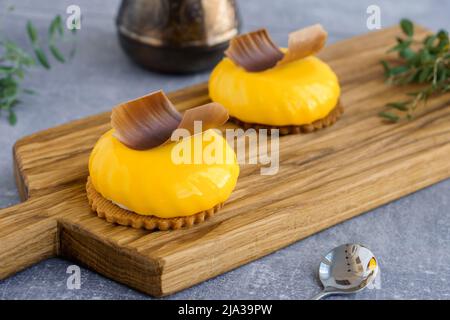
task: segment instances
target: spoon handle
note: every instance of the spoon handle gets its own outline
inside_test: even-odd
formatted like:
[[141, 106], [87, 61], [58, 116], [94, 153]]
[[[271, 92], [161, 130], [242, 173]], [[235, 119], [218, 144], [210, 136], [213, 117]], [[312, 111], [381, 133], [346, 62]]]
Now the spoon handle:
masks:
[[324, 290], [322, 291], [311, 298], [309, 299], [312, 300], [319, 300], [331, 294], [332, 293], [325, 291], [327, 290]]

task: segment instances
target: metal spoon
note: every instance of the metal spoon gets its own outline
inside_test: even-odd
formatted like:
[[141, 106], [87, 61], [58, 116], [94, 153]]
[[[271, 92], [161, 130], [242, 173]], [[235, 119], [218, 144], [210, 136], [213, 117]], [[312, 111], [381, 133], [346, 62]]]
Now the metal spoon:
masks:
[[335, 248], [324, 257], [319, 267], [319, 276], [324, 288], [322, 292], [310, 299], [317, 300], [330, 295], [341, 294], [351, 294], [362, 290], [374, 281], [379, 270], [377, 261], [372, 252], [367, 248], [361, 245], [355, 244], [346, 244]]

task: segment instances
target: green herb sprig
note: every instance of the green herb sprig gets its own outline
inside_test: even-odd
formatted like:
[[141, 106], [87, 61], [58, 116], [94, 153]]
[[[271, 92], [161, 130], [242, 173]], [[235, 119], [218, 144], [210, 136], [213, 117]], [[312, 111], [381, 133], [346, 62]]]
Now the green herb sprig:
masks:
[[[22, 87], [22, 83], [28, 71], [38, 63], [47, 70], [51, 68], [49, 59], [43, 47], [37, 29], [30, 20], [26, 25], [26, 31], [32, 46], [34, 57], [14, 42], [4, 38], [0, 33], [0, 116], [5, 113], [7, 114], [8, 122], [12, 125], [16, 124], [17, 118], [14, 108], [20, 101], [19, 99], [21, 94], [34, 94], [34, 91]], [[64, 28], [61, 16], [57, 15], [50, 23], [48, 31], [48, 50], [55, 59], [61, 63], [68, 61], [57, 47], [57, 41], [64, 40]], [[73, 56], [74, 48], [73, 46], [70, 56]]]
[[[424, 86], [421, 89], [407, 94], [410, 98], [403, 101], [391, 102], [385, 106], [389, 109], [382, 112], [378, 115], [390, 122], [397, 122], [403, 118], [412, 119], [415, 111], [420, 105], [426, 105], [427, 101], [431, 96], [441, 94], [446, 92], [450, 92], [450, 62], [449, 35], [446, 30], [441, 30], [434, 34], [429, 35], [422, 41], [418, 41], [414, 40], [414, 25], [410, 20], [404, 19], [400, 21], [400, 26], [405, 36], [397, 38], [397, 44], [387, 52], [397, 52], [401, 64], [391, 64], [384, 60], [381, 62], [385, 71], [385, 77], [388, 84], [400, 85], [415, 84], [420, 84]], [[393, 110], [397, 110], [394, 114]]]

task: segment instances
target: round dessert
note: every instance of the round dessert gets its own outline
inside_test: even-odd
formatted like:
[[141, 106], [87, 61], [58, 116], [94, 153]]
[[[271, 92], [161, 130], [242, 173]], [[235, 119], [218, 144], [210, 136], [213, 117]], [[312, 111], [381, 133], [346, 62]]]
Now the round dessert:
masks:
[[[310, 132], [330, 125], [338, 119], [343, 110], [339, 104], [340, 88], [337, 76], [329, 66], [318, 58], [310, 54], [301, 58], [297, 57], [284, 63], [278, 63], [287, 55], [289, 50], [275, 48], [281, 54], [275, 57], [272, 63], [266, 64], [260, 69], [254, 67], [258, 62], [252, 61], [253, 65], [242, 59], [252, 54], [257, 57], [263, 56], [250, 51], [243, 54], [239, 52], [229, 54], [214, 68], [209, 81], [209, 93], [212, 101], [222, 104], [228, 111], [231, 117], [245, 127], [256, 127], [279, 128], [282, 134], [298, 132]], [[245, 36], [233, 46], [244, 44]], [[254, 42], [256, 35], [248, 35]], [[268, 36], [263, 33], [264, 37]]]
[[327, 116], [337, 105], [340, 94], [340, 89], [337, 77], [329, 66], [316, 57], [309, 57], [260, 72], [248, 72], [235, 64], [228, 58], [224, 58], [216, 67], [212, 73], [209, 83], [209, 90], [211, 99], [225, 106], [231, 116], [248, 123], [255, 123], [280, 126], [310, 124]]
[[87, 193], [92, 207], [99, 216], [113, 222], [138, 228], [167, 230], [179, 228], [201, 222], [215, 213], [229, 197], [235, 187], [239, 173], [239, 168], [234, 151], [223, 137], [213, 129], [187, 136], [175, 142], [169, 141], [151, 148], [139, 150], [128, 146], [118, 139], [117, 130], [111, 129], [100, 138], [94, 147], [89, 160], [89, 176], [87, 184]]

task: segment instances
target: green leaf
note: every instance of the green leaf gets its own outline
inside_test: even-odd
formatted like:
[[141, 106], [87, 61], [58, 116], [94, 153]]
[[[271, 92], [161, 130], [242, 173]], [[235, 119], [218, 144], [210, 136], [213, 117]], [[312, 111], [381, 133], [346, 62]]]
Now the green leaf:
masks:
[[38, 36], [36, 28], [34, 26], [31, 21], [28, 21], [26, 27], [29, 38], [34, 46], [35, 45], [36, 45], [38, 40]]
[[79, 30], [75, 27], [80, 23], [81, 23], [81, 16], [79, 20], [74, 20], [73, 19], [72, 24], [70, 29], [73, 35], [75, 35], [78, 31]]
[[12, 110], [10, 108], [9, 113], [8, 120], [10, 124], [14, 126], [17, 122], [17, 117], [16, 113]]
[[11, 104], [11, 107], [13, 107], [20, 103], [21, 101], [17, 99], [14, 99]]
[[440, 68], [437, 73], [438, 75], [438, 81], [444, 83], [447, 79], [447, 75], [449, 74], [450, 70], [448, 70], [445, 68]]
[[449, 40], [449, 36], [448, 31], [444, 30], [439, 30], [437, 34], [437, 38], [438, 38], [442, 41]]
[[400, 119], [400, 117], [394, 114], [389, 112], [384, 111], [379, 113], [379, 116], [391, 122], [398, 122]]
[[49, 27], [49, 38], [52, 39], [53, 39], [56, 33], [57, 31], [59, 35], [59, 36], [63, 36], [64, 30], [62, 22], [62, 19], [60, 15], [57, 15], [52, 21]]
[[12, 77], [9, 77], [1, 79], [0, 84], [0, 98], [5, 99], [11, 100], [12, 99], [17, 95], [18, 84], [16, 80]]
[[418, 72], [414, 71], [415, 72], [409, 72], [409, 73], [407, 76], [406, 74], [404, 75], [399, 79], [395, 82], [402, 85], [409, 84], [414, 81], [415, 77], [416, 77]]
[[47, 69], [50, 69], [50, 65], [48, 61], [47, 57], [42, 49], [38, 48], [36, 48], [35, 47], [34, 52], [36, 56], [36, 57], [42, 66]]
[[380, 63], [381, 63], [383, 67], [385, 72], [385, 76], [388, 77], [390, 74], [390, 70], [391, 70], [390, 66], [388, 62], [384, 60], [381, 60]]
[[434, 43], [437, 38], [437, 35], [429, 35], [431, 36], [427, 36], [424, 41], [424, 45], [428, 48], [429, 48], [429, 49], [433, 47]]
[[57, 47], [52, 44], [50, 44], [49, 47], [50, 51], [55, 58], [56, 59], [60, 62], [63, 63], [65, 63], [65, 59], [63, 55], [59, 50]]
[[424, 69], [419, 73], [418, 80], [419, 83], [423, 83], [427, 81], [429, 77], [433, 74], [433, 67], [429, 67]]
[[60, 36], [63, 36], [64, 32], [64, 28], [62, 19], [60, 15], [59, 14], [56, 18], [57, 23], [56, 21], [56, 23], [58, 32], [59, 32]]
[[406, 72], [409, 71], [409, 67], [405, 66], [401, 65], [403, 66], [398, 66], [390, 69], [390, 75], [394, 75], [393, 76], [401, 74]]
[[415, 97], [421, 93], [421, 91], [415, 91], [413, 92], [409, 92], [405, 94], [409, 96]]
[[54, 37], [56, 33], [56, 29], [55, 20], [53, 20], [49, 26], [48, 33], [48, 35], [50, 39], [54, 38]]
[[22, 79], [24, 78], [25, 74], [24, 70], [21, 67], [20, 69], [16, 69], [14, 74], [19, 78]]
[[10, 41], [7, 41], [0, 44], [3, 45], [4, 52], [3, 57], [3, 59], [10, 62], [16, 66], [16, 68], [20, 68], [30, 66], [34, 64], [34, 59], [27, 53], [14, 43]]
[[397, 40], [398, 44], [392, 48], [387, 51], [387, 53], [389, 53], [397, 51], [401, 51], [407, 48], [409, 48], [412, 42], [411, 40], [404, 40], [400, 38], [397, 38]]
[[400, 56], [405, 59], [410, 61], [411, 63], [414, 62], [413, 60], [416, 56], [415, 52], [412, 49], [408, 48], [403, 48], [399, 53]]
[[438, 39], [439, 37], [439, 42], [436, 48], [437, 51], [445, 53], [448, 52], [449, 48], [450, 41], [448, 32], [444, 30], [440, 30], [437, 34]]
[[14, 67], [6, 66], [0, 66], [0, 73], [4, 74], [8, 74], [12, 73], [15, 69]]
[[422, 64], [426, 64], [432, 61], [433, 59], [433, 58], [430, 54], [430, 52], [426, 49], [422, 49], [420, 52], [420, 56], [421, 62]]
[[409, 37], [412, 37], [414, 34], [414, 25], [410, 20], [406, 19], [402, 19], [400, 23], [401, 28], [404, 33]]
[[402, 111], [408, 111], [408, 107], [406, 106], [411, 102], [407, 101], [404, 101], [406, 102], [392, 102], [387, 104], [386, 106], [392, 108]]

